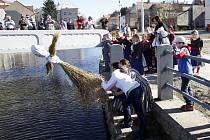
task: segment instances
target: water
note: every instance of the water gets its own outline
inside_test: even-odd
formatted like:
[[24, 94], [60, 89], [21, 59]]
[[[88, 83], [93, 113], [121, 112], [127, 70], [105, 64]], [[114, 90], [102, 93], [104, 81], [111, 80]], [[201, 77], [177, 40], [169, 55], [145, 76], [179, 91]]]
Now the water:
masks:
[[[29, 53], [21, 53], [17, 54], [0, 54], [0, 140], [22, 140], [26, 139], [51, 140], [61, 139], [74, 140], [108, 140], [103, 116], [103, 112], [100, 105], [94, 104], [90, 104], [89, 102], [85, 102], [78, 93], [76, 89], [60, 67], [55, 65], [53, 74], [47, 77], [45, 68], [43, 64], [45, 64], [45, 60], [35, 57]], [[66, 50], [58, 52], [58, 54], [62, 59], [75, 65], [83, 69], [94, 72], [98, 72], [98, 64], [101, 53], [101, 49], [84, 49], [80, 50]]]

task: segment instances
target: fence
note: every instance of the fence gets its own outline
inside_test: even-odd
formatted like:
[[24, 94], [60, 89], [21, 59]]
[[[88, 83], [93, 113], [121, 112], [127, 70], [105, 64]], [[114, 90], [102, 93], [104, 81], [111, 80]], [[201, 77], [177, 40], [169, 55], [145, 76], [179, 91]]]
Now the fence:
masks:
[[[157, 68], [158, 76], [157, 80], [158, 86], [158, 97], [160, 100], [164, 100], [173, 99], [173, 90], [179, 93], [196, 103], [200, 105], [204, 108], [210, 110], [210, 105], [207, 104], [187, 94], [183, 92], [177, 88], [173, 86], [173, 73], [174, 73], [179, 76], [182, 76], [199, 83], [204, 85], [208, 87], [210, 87], [210, 81], [206, 79], [194, 77], [194, 76], [178, 72], [178, 71], [173, 69], [173, 60], [172, 47], [171, 47], [168, 45], [163, 45], [158, 47], [157, 48]], [[204, 58], [200, 58], [193, 56], [186, 55], [185, 57], [190, 58], [190, 59], [210, 64], [210, 60]]]
[[101, 42], [103, 35], [108, 33], [108, 31], [104, 30], [18, 30], [12, 31], [6, 30], [2, 30], [0, 33], [0, 43], [1, 41], [0, 53], [8, 53], [13, 52], [11, 53], [22, 52], [30, 52], [30, 46], [34, 44], [38, 44], [42, 45], [47, 48], [51, 43], [53, 35], [55, 32], [59, 32], [61, 35], [59, 41], [59, 46], [58, 50], [68, 49], [87, 48], [95, 47], [97, 45]]

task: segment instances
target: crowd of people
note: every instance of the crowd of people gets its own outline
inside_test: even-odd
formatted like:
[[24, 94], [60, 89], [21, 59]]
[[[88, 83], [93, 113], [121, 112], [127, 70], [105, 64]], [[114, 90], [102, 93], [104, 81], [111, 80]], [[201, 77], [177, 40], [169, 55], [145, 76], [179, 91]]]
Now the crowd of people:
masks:
[[[123, 61], [126, 61], [127, 66], [131, 68], [136, 70], [141, 76], [148, 72], [155, 72], [157, 69], [156, 51], [157, 47], [161, 47], [162, 44], [166, 44], [173, 48], [174, 65], [178, 65], [178, 71], [190, 75], [195, 75], [199, 74], [201, 63], [184, 56], [189, 55], [200, 57], [202, 56], [202, 52], [203, 42], [199, 35], [199, 33], [197, 30], [193, 30], [191, 33], [190, 43], [186, 41], [185, 37], [181, 36], [175, 36], [175, 34], [172, 26], [166, 26], [157, 15], [152, 20], [155, 26], [152, 28], [148, 28], [146, 34], [140, 35], [135, 32], [131, 32], [128, 28], [124, 31], [124, 34], [119, 31], [113, 32], [104, 36], [103, 47], [102, 51], [104, 58], [105, 63], [110, 63], [110, 59], [109, 56], [110, 52], [110, 48], [115, 46], [111, 44], [121, 44], [124, 56]], [[117, 88], [121, 93], [114, 96], [125, 96], [122, 100], [123, 104], [124, 122], [124, 127], [132, 127], [131, 121], [130, 114], [128, 107], [132, 104], [138, 116], [140, 125], [140, 139], [143, 139], [145, 126], [144, 114], [142, 111], [142, 89], [135, 81], [126, 71], [124, 65], [121, 60], [120, 62], [116, 62], [112, 64], [112, 71], [111, 77], [108, 81], [104, 81], [101, 86], [105, 90], [114, 90], [111, 88]], [[194, 96], [190, 87], [190, 79], [183, 76], [181, 76], [181, 91], [189, 95]], [[184, 97], [186, 103], [179, 108], [183, 111], [194, 111], [194, 103], [188, 98]], [[125, 26], [128, 27], [128, 25]]]
[[22, 15], [18, 23], [18, 26], [14, 21], [11, 16], [6, 15], [3, 21], [0, 21], [0, 30], [56, 30], [54, 29], [63, 30], [71, 30], [78, 29], [76, 30], [89, 29], [95, 29], [95, 24], [92, 17], [90, 15], [87, 20], [82, 16], [78, 15], [76, 20], [75, 21], [71, 20], [67, 21], [63, 19], [61, 20], [59, 24], [58, 23], [57, 21], [53, 19], [50, 15], [47, 15], [46, 18], [41, 17], [39, 21], [36, 21], [33, 16], [29, 16], [29, 15], [24, 16]]
[[[130, 127], [132, 126], [131, 122], [130, 111], [128, 108], [132, 103], [140, 121], [138, 122], [141, 124], [140, 131], [140, 136], [143, 137], [145, 126], [144, 114], [142, 110], [142, 94], [143, 90], [139, 83], [128, 74], [128, 67], [136, 70], [138, 74], [143, 75], [146, 73], [153, 73], [157, 71], [156, 49], [163, 44], [168, 45], [173, 48], [174, 58], [174, 65], [178, 64], [178, 70], [182, 73], [188, 74], [190, 75], [199, 74], [201, 63], [190, 59], [185, 57], [185, 55], [190, 55], [194, 56], [201, 57], [202, 53], [203, 41], [199, 36], [199, 32], [196, 30], [192, 31], [189, 45], [186, 40], [183, 36], [175, 36], [173, 26], [166, 26], [158, 16], [155, 16], [152, 20], [154, 26], [148, 27], [147, 32], [142, 35], [139, 35], [136, 30], [131, 31], [127, 23], [121, 32], [118, 30], [108, 34], [104, 35], [102, 43], [103, 49], [102, 48], [103, 57], [106, 66], [109, 67], [110, 61], [110, 47], [113, 47], [112, 44], [118, 44], [122, 46], [123, 53], [124, 57], [120, 62], [113, 63], [112, 68], [108, 68], [113, 70], [110, 80], [106, 82], [102, 82], [102, 88], [105, 90], [109, 90], [113, 88], [118, 88], [122, 92], [118, 96], [123, 96], [123, 101], [124, 123], [125, 127]], [[49, 14], [46, 19], [43, 18], [42, 17], [37, 26], [34, 19], [28, 15], [20, 17], [19, 24], [20, 30], [54, 30], [56, 21], [52, 19], [52, 18]], [[86, 20], [81, 16], [77, 16], [76, 24], [70, 21], [68, 22], [62, 20], [60, 24], [60, 30], [67, 30], [76, 29], [80, 30], [85, 29], [94, 29], [95, 27], [94, 22], [91, 16]], [[10, 16], [6, 16], [4, 23], [0, 23], [0, 29], [12, 30], [16, 29], [15, 23]], [[185, 77], [181, 76], [182, 83], [181, 84], [181, 91], [185, 92], [186, 94], [193, 95], [190, 86], [190, 79]], [[180, 107], [182, 111], [193, 111], [193, 103], [189, 98], [184, 97], [186, 104]], [[100, 21], [103, 29], [108, 29], [107, 25], [108, 19], [104, 17]]]

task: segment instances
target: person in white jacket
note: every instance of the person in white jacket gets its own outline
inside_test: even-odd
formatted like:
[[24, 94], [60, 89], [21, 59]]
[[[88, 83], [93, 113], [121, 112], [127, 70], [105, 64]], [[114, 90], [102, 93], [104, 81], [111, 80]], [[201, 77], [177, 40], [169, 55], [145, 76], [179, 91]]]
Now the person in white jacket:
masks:
[[154, 16], [156, 17], [152, 18], [152, 20], [156, 26], [155, 25], [155, 29], [153, 33], [152, 33], [154, 36], [155, 37], [153, 41], [152, 46], [155, 47], [159, 46], [163, 44], [167, 44], [170, 45], [170, 42], [168, 37], [169, 33], [168, 33], [166, 28], [162, 21], [161, 20], [158, 16]]
[[5, 22], [5, 26], [7, 30], [14, 30], [15, 28], [15, 23], [12, 19], [11, 16], [7, 16]]
[[112, 67], [113, 71], [110, 79], [108, 80], [110, 81], [103, 81], [101, 84], [102, 88], [105, 90], [110, 90], [114, 87], [118, 88], [118, 89], [122, 90], [122, 94], [125, 94], [126, 98], [124, 102], [123, 108], [124, 118], [124, 123], [125, 127], [130, 127], [132, 126], [131, 121], [131, 113], [127, 106], [133, 105], [134, 109], [137, 114], [139, 120], [139, 124], [140, 128], [139, 129], [139, 133], [140, 139], [143, 139], [144, 135], [145, 125], [145, 118], [144, 116], [142, 104], [143, 90], [139, 83], [134, 79], [133, 79], [119, 66], [119, 62], [116, 62], [112, 64]]
[[95, 28], [94, 23], [94, 22], [91, 16], [90, 17], [89, 15], [88, 20], [86, 24], [86, 29], [94, 29]]

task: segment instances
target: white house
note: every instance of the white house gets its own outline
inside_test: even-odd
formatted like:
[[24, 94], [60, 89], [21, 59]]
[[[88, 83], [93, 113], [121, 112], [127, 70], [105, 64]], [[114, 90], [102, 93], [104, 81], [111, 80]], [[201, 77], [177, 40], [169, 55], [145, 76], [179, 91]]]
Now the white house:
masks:
[[63, 20], [67, 21], [67, 22], [71, 20], [71, 21], [75, 21], [76, 20], [79, 13], [79, 9], [76, 7], [70, 4], [58, 4], [57, 7], [57, 20], [59, 21]]

